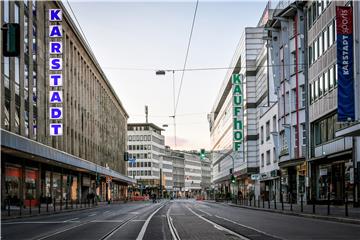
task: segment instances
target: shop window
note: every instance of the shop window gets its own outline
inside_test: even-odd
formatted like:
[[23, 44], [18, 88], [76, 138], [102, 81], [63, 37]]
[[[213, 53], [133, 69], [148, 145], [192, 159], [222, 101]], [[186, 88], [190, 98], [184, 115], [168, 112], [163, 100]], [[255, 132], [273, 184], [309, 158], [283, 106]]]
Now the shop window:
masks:
[[38, 170], [36, 169], [26, 169], [25, 172], [25, 206], [33, 206], [37, 206], [39, 203], [37, 198], [37, 194], [38, 176]]
[[21, 168], [16, 166], [6, 166], [5, 169], [5, 190], [6, 198], [10, 200], [10, 205], [15, 205], [19, 206], [20, 204], [20, 190], [21, 172]]

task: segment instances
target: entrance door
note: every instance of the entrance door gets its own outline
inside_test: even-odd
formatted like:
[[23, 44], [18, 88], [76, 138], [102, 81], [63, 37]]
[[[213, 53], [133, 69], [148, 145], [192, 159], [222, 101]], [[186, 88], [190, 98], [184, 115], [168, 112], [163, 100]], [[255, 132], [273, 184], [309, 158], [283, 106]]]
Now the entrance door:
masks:
[[332, 196], [331, 197], [334, 201], [340, 203], [343, 201], [344, 197], [344, 183], [345, 185], [344, 178], [344, 163], [337, 163], [332, 165], [332, 179], [331, 188], [332, 188], [330, 191]]

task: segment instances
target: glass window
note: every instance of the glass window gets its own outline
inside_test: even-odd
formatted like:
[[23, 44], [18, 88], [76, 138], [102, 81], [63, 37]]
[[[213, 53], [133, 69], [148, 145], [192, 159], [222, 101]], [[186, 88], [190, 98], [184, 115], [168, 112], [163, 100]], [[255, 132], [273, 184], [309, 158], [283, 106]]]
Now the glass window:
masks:
[[319, 79], [315, 80], [315, 84], [314, 89], [315, 92], [314, 97], [315, 101], [318, 97], [319, 95], [319, 80], [317, 80]]
[[324, 74], [324, 93], [326, 93], [328, 91], [329, 87], [329, 75], [327, 70]]
[[276, 150], [274, 146], [273, 151], [273, 162], [276, 163], [277, 161]]
[[314, 43], [314, 51], [315, 53], [314, 58], [315, 62], [317, 60], [319, 55], [318, 56], [319, 52], [318, 53], [319, 49], [318, 51], [319, 47], [318, 49], [319, 46], [319, 42], [317, 38]]
[[335, 39], [335, 33], [334, 24], [332, 21], [329, 26], [329, 47], [334, 43]]
[[270, 163], [270, 151], [269, 149], [266, 153], [266, 164], [269, 165]]
[[302, 145], [305, 146], [307, 145], [306, 140], [306, 127], [304, 123], [301, 124], [302, 136]]
[[301, 107], [305, 107], [306, 94], [305, 90], [305, 86], [303, 85], [300, 86], [301, 96]]
[[260, 134], [261, 144], [265, 143], [264, 142], [264, 128], [265, 127], [261, 126], [261, 130]]
[[4, 23], [8, 23], [9, 21], [9, 1], [1, 1], [3, 4], [4, 11], [3, 12], [3, 21]]
[[320, 98], [323, 94], [324, 88], [323, 80], [323, 76], [321, 75], [319, 79], [319, 96]]
[[311, 88], [310, 97], [312, 103], [314, 100], [314, 95], [315, 97], [314, 92], [314, 83], [310, 84], [310, 90]]
[[19, 7], [17, 3], [15, 3], [14, 6], [14, 22], [16, 23], [20, 23], [20, 16]]
[[19, 134], [20, 132], [20, 106], [16, 105], [15, 106], [15, 132]]
[[29, 25], [28, 26], [29, 21], [27, 16], [25, 13], [24, 18], [24, 53], [27, 54], [29, 53], [29, 33], [28, 29]]
[[261, 154], [261, 167], [264, 167], [264, 154]]
[[273, 132], [276, 132], [277, 130], [277, 122], [276, 115], [274, 115], [273, 118]]
[[330, 89], [333, 88], [335, 79], [334, 73], [335, 75], [334, 67], [331, 67], [329, 70], [329, 87]]
[[29, 135], [29, 111], [26, 111], [26, 109], [24, 115], [25, 113], [25, 136], [28, 137]]
[[327, 51], [329, 45], [328, 34], [328, 30], [326, 27], [323, 33], [324, 50], [324, 52]]
[[6, 166], [5, 169], [5, 192], [6, 198], [10, 198], [10, 205], [15, 206], [13, 205], [19, 206], [20, 204], [20, 185], [22, 173], [21, 168], [16, 166]]
[[266, 124], [266, 140], [269, 140], [270, 138], [270, 121], [267, 121]]
[[4, 117], [4, 123], [3, 125], [5, 130], [10, 130], [10, 99], [6, 98], [5, 99]]
[[309, 47], [309, 51], [308, 49], [309, 53], [308, 56], [309, 54], [309, 64], [311, 65], [313, 62], [313, 52], [312, 43]]
[[33, 33], [32, 44], [32, 53], [33, 61], [36, 62], [37, 56], [37, 26], [33, 23], [32, 29]]
[[36, 190], [38, 182], [38, 170], [32, 169], [26, 169], [25, 172], [25, 206], [30, 206], [30, 199], [31, 201], [31, 206], [37, 206], [39, 203], [37, 199], [37, 192]]
[[335, 81], [334, 84], [336, 87], [338, 80], [338, 68], [337, 63], [334, 67], [334, 72], [335, 70], [334, 77]]
[[323, 38], [322, 34], [320, 34], [319, 39], [319, 57], [322, 55], [323, 51]]

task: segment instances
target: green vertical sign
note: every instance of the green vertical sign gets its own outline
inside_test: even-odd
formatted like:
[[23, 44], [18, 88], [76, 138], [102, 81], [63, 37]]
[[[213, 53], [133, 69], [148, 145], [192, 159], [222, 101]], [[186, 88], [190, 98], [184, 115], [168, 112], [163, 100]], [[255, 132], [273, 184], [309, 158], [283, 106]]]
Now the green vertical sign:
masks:
[[232, 77], [232, 86], [233, 112], [233, 151], [240, 151], [241, 149], [242, 144], [243, 140], [243, 124], [242, 115], [243, 93], [242, 85], [243, 79], [243, 75], [239, 74], [233, 74]]

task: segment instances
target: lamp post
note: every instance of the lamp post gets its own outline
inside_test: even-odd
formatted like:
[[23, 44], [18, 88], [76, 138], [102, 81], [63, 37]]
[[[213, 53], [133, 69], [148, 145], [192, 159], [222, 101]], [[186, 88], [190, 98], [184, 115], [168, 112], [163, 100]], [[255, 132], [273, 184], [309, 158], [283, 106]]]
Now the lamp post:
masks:
[[176, 139], [176, 110], [175, 93], [175, 70], [158, 70], [157, 72], [156, 70], [156, 75], [165, 75], [167, 71], [168, 72], [172, 72], [173, 91], [173, 115], [168, 117], [174, 118], [173, 119], [174, 125], [174, 148], [176, 149], [177, 142]]

